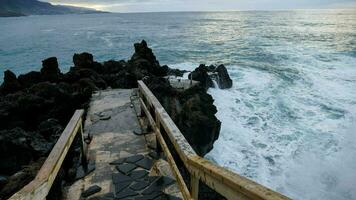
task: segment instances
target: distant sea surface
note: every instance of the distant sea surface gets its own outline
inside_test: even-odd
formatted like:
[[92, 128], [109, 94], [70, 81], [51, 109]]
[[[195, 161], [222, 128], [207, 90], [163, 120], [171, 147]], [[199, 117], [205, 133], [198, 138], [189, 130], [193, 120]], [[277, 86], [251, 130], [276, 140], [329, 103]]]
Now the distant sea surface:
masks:
[[201, 63], [210, 64], [225, 64], [234, 82], [233, 88], [226, 90], [210, 89], [209, 93], [214, 97], [218, 111], [217, 116], [222, 122], [221, 134], [213, 149], [206, 157], [243, 175], [295, 199], [306, 200], [356, 200], [356, 10], [297, 10], [299, 11], [176, 13], [111, 14], [44, 16], [35, 16], [12, 18], [0, 18], [0, 68], [1, 78], [5, 69], [10, 69], [17, 74], [40, 69], [42, 60], [51, 56], [57, 56], [63, 72], [67, 71], [72, 64], [73, 53], [86, 51], [92, 53], [98, 61], [127, 59], [133, 54], [133, 43], [146, 39], [162, 65], [184, 69], [193, 69]]

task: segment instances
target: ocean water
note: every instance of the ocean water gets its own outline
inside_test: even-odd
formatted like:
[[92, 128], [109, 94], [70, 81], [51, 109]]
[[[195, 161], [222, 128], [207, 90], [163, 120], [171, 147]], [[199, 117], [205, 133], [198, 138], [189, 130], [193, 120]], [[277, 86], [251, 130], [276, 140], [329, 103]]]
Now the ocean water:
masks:
[[183, 69], [193, 69], [201, 63], [210, 64], [225, 64], [234, 82], [233, 88], [225, 90], [210, 89], [209, 93], [214, 97], [218, 110], [217, 117], [223, 122], [220, 137], [214, 144], [214, 148], [206, 157], [217, 163], [295, 199], [308, 200], [347, 200], [356, 199], [356, 10], [296, 10], [291, 11], [208, 12], [196, 13], [167, 13], [37, 16], [13, 18], [0, 18], [0, 74], [6, 69], [11, 69], [17, 74], [40, 69], [42, 59], [52, 56], [58, 57], [62, 71], [67, 71], [72, 64], [72, 54], [86, 51], [94, 54], [96, 60], [101, 61], [112, 59], [127, 59], [133, 54], [133, 43], [145, 38], [161, 63]]

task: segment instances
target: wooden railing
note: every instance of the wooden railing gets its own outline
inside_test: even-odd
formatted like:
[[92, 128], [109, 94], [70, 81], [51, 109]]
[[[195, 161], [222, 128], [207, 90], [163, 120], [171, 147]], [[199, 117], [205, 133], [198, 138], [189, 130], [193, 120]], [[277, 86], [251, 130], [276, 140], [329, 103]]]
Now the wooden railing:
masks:
[[[271, 190], [253, 181], [215, 164], [197, 155], [168, 114], [157, 99], [149, 89], [142, 81], [138, 81], [140, 101], [141, 103], [141, 107], [150, 124], [150, 126], [155, 133], [161, 148], [165, 154], [182, 193], [184, 199], [198, 199], [199, 193], [199, 182], [202, 182], [221, 195], [228, 199], [234, 199], [273, 200], [286, 200], [290, 198]], [[190, 191], [188, 188], [178, 168], [167, 143], [171, 144], [190, 175]], [[167, 137], [164, 137], [162, 133], [164, 131]]]
[[85, 166], [86, 162], [86, 159], [84, 151], [83, 131], [82, 124], [82, 118], [84, 111], [82, 110], [77, 110], [74, 114], [63, 132], [47, 158], [38, 173], [34, 180], [33, 180], [10, 198], [10, 200], [42, 200], [46, 198], [57, 175], [68, 152], [78, 132], [81, 134], [81, 143], [82, 157], [82, 161]]

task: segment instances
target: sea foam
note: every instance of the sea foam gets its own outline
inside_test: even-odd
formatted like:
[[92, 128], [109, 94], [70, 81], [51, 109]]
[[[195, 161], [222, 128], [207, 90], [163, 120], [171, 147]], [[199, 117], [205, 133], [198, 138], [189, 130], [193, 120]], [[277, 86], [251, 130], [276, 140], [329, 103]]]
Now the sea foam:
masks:
[[[356, 183], [356, 146], [354, 142], [356, 138], [355, 132], [356, 128], [356, 105], [353, 101], [356, 97], [352, 90], [356, 85], [356, 81], [347, 81], [354, 78], [354, 73], [346, 73], [347, 69], [342, 67], [333, 69], [333, 73], [329, 71], [310, 72], [306, 73], [303, 69], [289, 71], [291, 77], [295, 77], [291, 83], [274, 70], [263, 70], [252, 67], [227, 66], [234, 83], [232, 88], [224, 90], [216, 88], [211, 88], [207, 91], [213, 96], [218, 109], [217, 118], [222, 121], [222, 127], [219, 138], [214, 145], [214, 149], [205, 157], [215, 162], [255, 181], [295, 199], [303, 199], [348, 200], [356, 198], [354, 187]], [[199, 65], [190, 63], [173, 65], [182, 69], [190, 70]], [[330, 87], [337, 92], [328, 91]], [[329, 76], [335, 77], [329, 81]]]

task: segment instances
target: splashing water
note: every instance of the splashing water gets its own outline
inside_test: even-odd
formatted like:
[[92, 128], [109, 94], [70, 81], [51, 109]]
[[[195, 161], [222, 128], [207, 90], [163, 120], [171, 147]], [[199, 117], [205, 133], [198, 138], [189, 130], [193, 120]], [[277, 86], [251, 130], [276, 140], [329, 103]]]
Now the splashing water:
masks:
[[209, 89], [218, 109], [217, 117], [223, 122], [219, 139], [214, 143], [214, 149], [206, 156], [215, 162], [295, 199], [308, 200], [349, 200], [356, 199], [356, 64], [356, 10], [300, 10], [295, 11], [208, 12], [204, 13], [148, 13], [92, 15], [36, 16], [13, 18], [0, 18], [0, 79], [3, 71], [8, 67], [17, 74], [33, 70], [39, 70], [42, 59], [52, 56], [58, 57], [62, 72], [68, 70], [71, 65], [73, 53], [86, 51], [94, 54], [96, 60], [101, 61], [112, 59], [127, 59], [132, 55], [133, 43], [145, 38], [161, 63], [191, 71], [201, 63], [210, 64], [225, 64], [234, 83], [233, 88], [225, 90], [214, 88]]
[[[234, 87], [228, 90], [222, 90], [213, 88], [208, 91], [214, 97], [218, 112], [217, 116], [222, 122], [222, 128], [220, 136], [213, 149], [206, 157], [216, 162], [256, 181], [296, 199], [356, 199], [356, 150], [355, 119], [356, 113], [355, 94], [356, 82], [351, 83], [337, 79], [321, 86], [320, 82], [327, 83], [323, 74], [316, 76], [310, 73], [297, 72], [301, 78], [292, 80], [282, 79], [273, 73], [249, 68], [236, 67], [229, 67], [231, 74], [237, 74], [234, 78]], [[337, 92], [327, 93], [329, 86], [337, 87]], [[342, 79], [355, 79], [355, 74], [344, 75]], [[292, 71], [288, 73], [297, 73]]]

